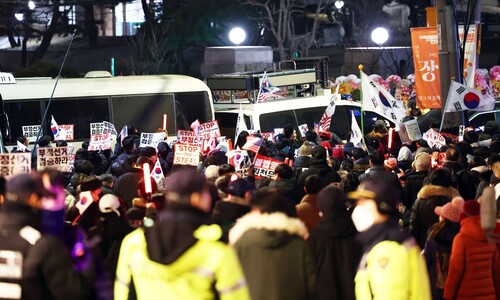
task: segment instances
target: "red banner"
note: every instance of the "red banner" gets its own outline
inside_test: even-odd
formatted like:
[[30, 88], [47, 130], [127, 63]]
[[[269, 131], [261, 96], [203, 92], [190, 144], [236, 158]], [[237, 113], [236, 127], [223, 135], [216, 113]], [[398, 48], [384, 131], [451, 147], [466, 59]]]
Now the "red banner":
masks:
[[277, 160], [265, 156], [260, 154], [257, 154], [254, 164], [254, 174], [256, 178], [265, 177], [273, 178], [275, 173], [274, 171], [277, 165], [278, 165], [284, 162]]
[[429, 108], [441, 108], [440, 79], [438, 49], [438, 42], [437, 27], [421, 27], [419, 28], [411, 28], [411, 35], [415, 74], [417, 101], [417, 106], [422, 109]]

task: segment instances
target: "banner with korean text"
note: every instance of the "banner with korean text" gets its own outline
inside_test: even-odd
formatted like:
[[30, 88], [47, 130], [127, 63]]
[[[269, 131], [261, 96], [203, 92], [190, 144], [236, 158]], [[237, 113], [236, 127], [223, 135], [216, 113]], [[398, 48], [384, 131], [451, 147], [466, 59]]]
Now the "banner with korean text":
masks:
[[0, 176], [7, 178], [10, 176], [25, 173], [30, 173], [31, 169], [31, 153], [11, 153], [9, 154], [0, 154]]
[[42, 170], [46, 168], [56, 168], [62, 172], [68, 172], [69, 168], [68, 147], [37, 147], [37, 171]]
[[274, 177], [275, 173], [275, 167], [284, 162], [277, 160], [276, 160], [266, 156], [259, 154], [257, 154], [254, 164], [254, 174], [256, 178], [265, 177], [271, 178]]
[[438, 42], [437, 27], [420, 27], [418, 28], [411, 28], [411, 36], [414, 64], [416, 88], [417, 100], [417, 106], [422, 109], [431, 108], [441, 108], [440, 81], [439, 61], [438, 52]]
[[111, 149], [111, 133], [107, 132], [109, 133], [106, 133], [91, 135], [89, 144], [88, 151], [95, 151]]
[[174, 158], [173, 165], [186, 165], [197, 166], [200, 160], [201, 146], [190, 145], [176, 144], [174, 146]]
[[36, 142], [36, 140], [38, 133], [41, 128], [41, 126], [39, 125], [29, 125], [27, 126], [22, 126], [22, 129], [23, 135], [27, 137], [30, 143], [32, 143]]
[[141, 133], [140, 139], [140, 143], [139, 147], [143, 147], [148, 146], [156, 148], [161, 141], [162, 143], [165, 139], [166, 132], [159, 132], [157, 133]]
[[179, 142], [183, 144], [195, 145], [200, 146], [203, 144], [203, 138], [199, 136], [194, 132], [192, 131], [182, 130], [178, 130], [177, 137]]

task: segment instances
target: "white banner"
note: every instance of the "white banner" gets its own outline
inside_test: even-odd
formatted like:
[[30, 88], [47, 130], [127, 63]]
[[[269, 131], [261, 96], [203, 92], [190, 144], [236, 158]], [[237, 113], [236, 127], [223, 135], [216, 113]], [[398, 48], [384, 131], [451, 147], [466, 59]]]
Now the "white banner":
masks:
[[104, 133], [104, 125], [101, 121], [100, 123], [90, 123], [90, 135], [96, 135]]
[[411, 141], [414, 141], [422, 139], [422, 134], [420, 130], [417, 120], [413, 119], [406, 122], [404, 122], [408, 136]]
[[29, 140], [30, 143], [32, 143], [36, 142], [36, 140], [39, 130], [40, 132], [41, 126], [39, 125], [30, 125], [26, 126], [22, 126], [22, 131], [24, 136], [26, 136]]
[[308, 125], [306, 124], [301, 124], [303, 125], [299, 125], [299, 128], [298, 126], [301, 136], [305, 138], [305, 136], [306, 132], [310, 129], [308, 129]]
[[42, 170], [46, 168], [56, 168], [62, 172], [68, 172], [69, 168], [68, 147], [43, 147], [45, 148], [37, 147], [37, 170]]
[[31, 169], [31, 153], [11, 153], [9, 154], [0, 154], [0, 176], [6, 178], [10, 176], [25, 173], [30, 173]]
[[199, 136], [194, 132], [192, 131], [182, 130], [178, 130], [177, 137], [179, 142], [183, 144], [196, 145], [201, 146], [203, 143], [203, 138]]
[[205, 123], [204, 123], [198, 126], [197, 130], [198, 134], [199, 135], [203, 137], [205, 139], [209, 139], [212, 137], [217, 137], [221, 136], [220, 129], [217, 121], [213, 121]]
[[446, 145], [446, 141], [444, 137], [437, 132], [435, 131], [432, 128], [423, 134], [423, 139], [426, 140], [430, 147], [432, 148], [437, 147], [435, 148], [440, 148], [445, 145]]
[[165, 137], [166, 133], [164, 132], [160, 132], [156, 133], [141, 133], [140, 142], [139, 148], [140, 147], [150, 146], [156, 148], [158, 144], [159, 143], [165, 141]]
[[58, 125], [59, 130], [63, 129], [62, 130], [65, 134], [65, 139], [63, 138], [62, 140], [66, 140], [66, 141], [70, 140], [74, 140], [74, 124], [61, 124], [63, 125]]
[[200, 158], [201, 148], [200, 146], [188, 145], [178, 144], [174, 144], [174, 158], [173, 165], [186, 165], [197, 166], [199, 162]]
[[91, 135], [89, 144], [88, 151], [95, 151], [111, 149], [111, 134], [109, 133], [103, 133], [101, 134]]

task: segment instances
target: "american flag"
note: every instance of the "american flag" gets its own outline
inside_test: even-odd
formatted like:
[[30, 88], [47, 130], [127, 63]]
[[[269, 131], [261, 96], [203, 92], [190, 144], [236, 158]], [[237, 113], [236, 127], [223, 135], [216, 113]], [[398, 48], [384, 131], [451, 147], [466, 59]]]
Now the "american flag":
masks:
[[241, 149], [251, 151], [257, 153], [258, 153], [259, 149], [262, 144], [262, 139], [259, 137], [252, 136], [248, 136], [246, 142]]
[[259, 103], [264, 102], [271, 98], [282, 98], [284, 97], [278, 94], [277, 94], [280, 90], [280, 89], [272, 85], [266, 73], [264, 73], [264, 74], [259, 92], [257, 99], [258, 104]]
[[321, 131], [329, 132], [330, 130], [331, 116], [335, 113], [336, 103], [337, 99], [340, 99], [339, 94], [339, 89], [340, 83], [336, 88], [336, 89], [330, 100], [329, 104], [325, 110], [324, 114], [323, 114], [321, 119], [319, 125]]

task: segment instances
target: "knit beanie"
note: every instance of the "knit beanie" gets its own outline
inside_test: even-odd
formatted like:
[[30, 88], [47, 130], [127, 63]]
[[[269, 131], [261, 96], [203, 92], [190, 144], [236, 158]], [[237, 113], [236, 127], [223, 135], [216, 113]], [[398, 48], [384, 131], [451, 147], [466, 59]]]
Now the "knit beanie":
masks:
[[415, 159], [413, 163], [412, 162], [412, 167], [417, 171], [428, 171], [431, 166], [431, 158], [429, 154], [425, 152], [419, 152], [415, 157]]
[[450, 202], [442, 206], [439, 206], [435, 207], [435, 213], [439, 216], [441, 216], [448, 220], [452, 222], [458, 223], [460, 221], [459, 216], [460, 212], [459, 208], [456, 207]]

